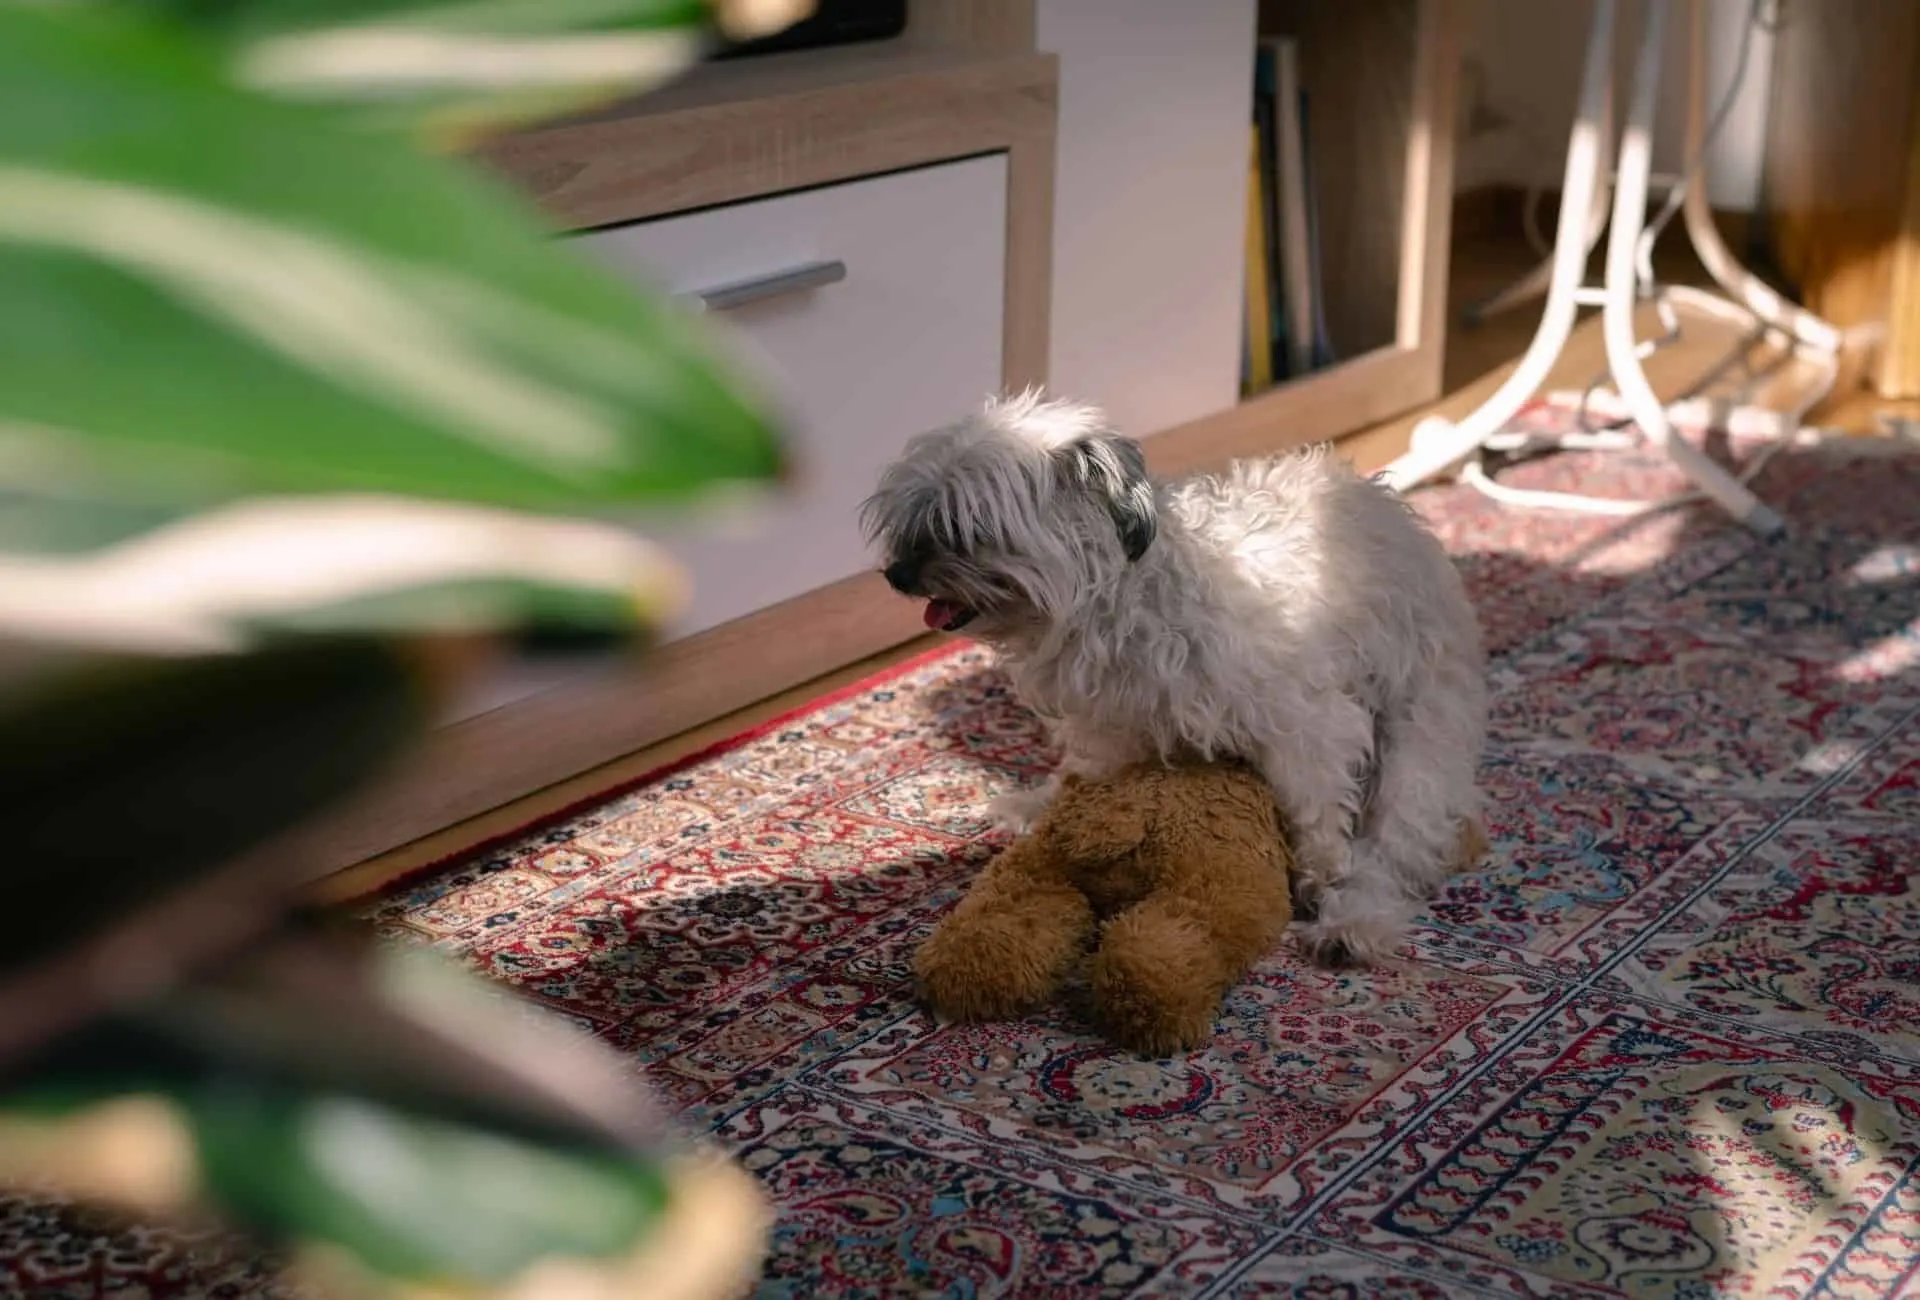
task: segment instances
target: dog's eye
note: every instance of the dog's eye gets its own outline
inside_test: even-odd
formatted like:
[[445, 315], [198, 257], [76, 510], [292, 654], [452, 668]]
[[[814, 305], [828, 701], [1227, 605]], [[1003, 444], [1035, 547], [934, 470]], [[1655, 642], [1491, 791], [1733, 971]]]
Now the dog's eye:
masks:
[[964, 557], [974, 550], [973, 540], [958, 529], [943, 527], [936, 522], [926, 529], [907, 539], [906, 551], [917, 560], [923, 561], [939, 556]]

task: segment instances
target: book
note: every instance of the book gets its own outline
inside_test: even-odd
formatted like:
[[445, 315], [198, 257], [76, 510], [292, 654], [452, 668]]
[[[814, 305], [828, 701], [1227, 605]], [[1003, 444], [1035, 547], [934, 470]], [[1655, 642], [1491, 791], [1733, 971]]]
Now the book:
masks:
[[1271, 48], [1275, 71], [1274, 138], [1278, 240], [1276, 256], [1285, 330], [1286, 373], [1291, 376], [1307, 374], [1314, 366], [1314, 323], [1312, 235], [1310, 229], [1298, 40], [1290, 37], [1265, 38], [1260, 44]]
[[1263, 207], [1269, 272], [1270, 338], [1271, 363], [1276, 380], [1287, 378], [1286, 318], [1283, 306], [1277, 251], [1280, 245], [1277, 172], [1275, 59], [1271, 46], [1263, 43], [1257, 46], [1255, 53], [1254, 118], [1262, 134]]
[[1262, 158], [1264, 143], [1258, 122], [1249, 127], [1249, 158], [1246, 212], [1245, 304], [1243, 330], [1242, 378], [1246, 393], [1257, 393], [1272, 385], [1274, 378], [1271, 349], [1270, 258], [1266, 230]]
[[1310, 134], [1307, 129], [1310, 107], [1310, 96], [1302, 90], [1300, 104], [1303, 169], [1305, 184], [1310, 276], [1309, 289], [1313, 327], [1311, 352], [1312, 364], [1317, 368], [1333, 365], [1337, 358], [1326, 320], [1326, 298], [1322, 276], [1321, 231]]

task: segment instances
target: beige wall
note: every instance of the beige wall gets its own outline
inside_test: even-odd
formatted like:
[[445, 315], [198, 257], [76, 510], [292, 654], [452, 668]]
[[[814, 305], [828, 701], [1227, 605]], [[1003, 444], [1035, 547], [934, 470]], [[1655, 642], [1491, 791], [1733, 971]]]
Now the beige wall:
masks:
[[[1466, 189], [1493, 183], [1558, 185], [1562, 173], [1566, 135], [1572, 120], [1591, 10], [1589, 0], [1470, 0], [1464, 4], [1462, 110], [1470, 132], [1474, 98], [1478, 94], [1486, 130], [1462, 138], [1456, 154], [1456, 189]], [[1737, 103], [1708, 161], [1709, 188], [1716, 209], [1751, 212], [1757, 206], [1765, 135], [1773, 38], [1763, 30], [1754, 33], [1747, 74]], [[1654, 166], [1657, 172], [1677, 172], [1683, 164], [1684, 101], [1682, 94], [1684, 39], [1689, 19], [1686, 0], [1670, 4], [1661, 100], [1656, 124]], [[1709, 104], [1717, 104], [1732, 81], [1741, 29], [1748, 19], [1751, 0], [1709, 0]], [[1631, 1], [1621, 5], [1616, 50], [1617, 86], [1624, 102], [1638, 45], [1640, 5]]]
[[1222, 409], [1237, 401], [1244, 225], [1255, 18], [1254, 0], [1039, 0], [1038, 46], [1061, 58], [1050, 385], [1056, 393], [1101, 403], [1128, 431], [1154, 432]]

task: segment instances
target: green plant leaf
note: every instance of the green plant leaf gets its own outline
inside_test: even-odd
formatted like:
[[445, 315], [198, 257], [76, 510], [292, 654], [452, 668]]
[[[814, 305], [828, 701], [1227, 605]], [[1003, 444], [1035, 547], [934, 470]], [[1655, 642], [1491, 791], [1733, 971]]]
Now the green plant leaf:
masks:
[[366, 1099], [228, 1076], [189, 1081], [128, 1076], [125, 1090], [60, 1079], [29, 1087], [0, 1104], [0, 1114], [36, 1121], [57, 1134], [59, 1122], [126, 1096], [158, 1099], [187, 1130], [195, 1157], [195, 1198], [255, 1237], [278, 1247], [330, 1246], [345, 1250], [367, 1271], [394, 1280], [467, 1287], [508, 1283], [544, 1259], [613, 1260], [632, 1253], [659, 1224], [673, 1196], [667, 1173], [653, 1155], [539, 1141], [395, 1109]]
[[668, 1204], [665, 1181], [653, 1163], [619, 1152], [556, 1148], [405, 1113], [352, 1097], [237, 1096], [230, 1090], [195, 1100], [194, 1123], [209, 1193], [220, 1204], [246, 1210], [245, 1226], [271, 1229], [275, 1238], [314, 1238], [343, 1245], [377, 1273], [431, 1281], [504, 1282], [547, 1256], [610, 1258], [631, 1250]]
[[767, 420], [684, 314], [635, 293], [547, 237], [527, 203], [450, 161], [421, 156], [397, 141], [339, 126], [323, 112], [243, 93], [222, 85], [216, 64], [140, 25], [107, 20], [88, 8], [0, 6], [0, 472], [16, 481], [82, 485], [102, 496], [192, 504], [250, 493], [359, 489], [575, 511], [690, 492], [716, 482], [767, 479], [782, 466]]
[[163, 1098], [189, 1134], [196, 1159], [192, 1197], [269, 1244], [304, 1246], [321, 1243], [345, 1249], [367, 1270], [394, 1279], [467, 1286], [506, 1283], [545, 1258], [612, 1260], [628, 1254], [658, 1225], [673, 1193], [658, 1155], [526, 1136], [403, 1110], [360, 1096], [301, 1087], [295, 1080], [266, 1081], [232, 1069], [234, 1062], [208, 1062], [208, 1073], [193, 1078], [126, 1071], [117, 1082], [59, 1075], [28, 1082], [0, 1105], [0, 1111], [50, 1126], [122, 1096]]
[[[20, 643], [138, 654], [215, 654], [249, 650], [277, 633], [482, 635], [526, 629], [623, 633], [658, 624], [679, 610], [685, 580], [667, 554], [619, 525], [401, 497], [309, 496], [253, 499], [113, 538], [109, 525], [133, 526], [135, 515], [78, 512], [74, 528], [95, 545], [0, 551], [0, 632]], [[16, 524], [20, 532], [56, 530], [60, 516], [44, 507]], [[0, 536], [10, 516], [0, 500]]]

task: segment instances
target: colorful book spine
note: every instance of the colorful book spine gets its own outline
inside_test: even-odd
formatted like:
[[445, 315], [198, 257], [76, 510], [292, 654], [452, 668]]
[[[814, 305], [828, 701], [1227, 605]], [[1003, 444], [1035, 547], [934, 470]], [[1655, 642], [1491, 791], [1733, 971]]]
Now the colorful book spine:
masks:
[[1245, 298], [1243, 356], [1243, 383], [1247, 394], [1257, 393], [1271, 386], [1274, 380], [1271, 353], [1271, 305], [1269, 291], [1270, 272], [1262, 178], [1263, 139], [1257, 122], [1249, 127], [1249, 158], [1246, 225]]
[[1304, 375], [1313, 368], [1314, 314], [1312, 257], [1305, 164], [1305, 146], [1298, 42], [1292, 38], [1275, 38], [1270, 41], [1274, 53], [1276, 97], [1276, 166], [1279, 234], [1278, 265], [1286, 328], [1287, 373], [1293, 376]]
[[1277, 254], [1280, 244], [1276, 132], [1276, 74], [1274, 52], [1270, 43], [1261, 42], [1255, 51], [1254, 116], [1262, 135], [1262, 175], [1266, 246], [1268, 250], [1268, 294], [1270, 306], [1269, 344], [1273, 371], [1277, 381], [1289, 377], [1287, 369], [1286, 320], [1283, 308], [1281, 278]]

